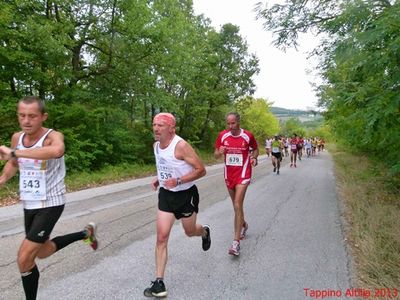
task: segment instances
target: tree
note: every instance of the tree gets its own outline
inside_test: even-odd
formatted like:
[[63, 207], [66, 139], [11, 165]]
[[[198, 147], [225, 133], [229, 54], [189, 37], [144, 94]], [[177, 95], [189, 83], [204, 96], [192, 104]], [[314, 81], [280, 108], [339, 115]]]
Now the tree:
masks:
[[306, 131], [303, 126], [301, 121], [297, 118], [292, 117], [290, 118], [284, 122], [282, 131], [283, 135], [288, 136], [293, 136], [291, 135], [296, 134], [299, 136], [304, 136], [306, 135]]
[[298, 35], [309, 30], [324, 36], [320, 46], [312, 53], [322, 58], [318, 67], [323, 82], [318, 88], [320, 106], [326, 109], [325, 117], [336, 136], [346, 144], [360, 151], [375, 155], [386, 153], [386, 162], [395, 174], [400, 174], [400, 110], [400, 69], [399, 65], [400, 23], [400, 5], [398, 1], [377, 0], [357, 1], [307, 1], [287, 1], [282, 5], [277, 4], [268, 9], [258, 5], [259, 16], [265, 19], [265, 26], [276, 34], [275, 44], [281, 47], [296, 46]]
[[248, 96], [241, 99], [235, 103], [235, 107], [237, 112], [241, 114], [241, 127], [242, 127], [252, 132], [258, 142], [264, 141], [268, 137], [272, 136], [280, 131], [279, 127], [279, 123], [277, 119], [270, 111], [271, 102], [269, 104], [266, 100], [259, 98], [260, 99], [255, 99], [249, 96]]
[[44, 98], [51, 115], [48, 125], [64, 133], [65, 139], [71, 147], [65, 152], [69, 170], [89, 170], [101, 168], [105, 165], [129, 162], [150, 162], [149, 150], [152, 146], [151, 121], [156, 112], [167, 111], [174, 113], [177, 119], [178, 133], [191, 142], [209, 149], [215, 137], [215, 132], [224, 126], [223, 117], [236, 99], [252, 93], [255, 87], [251, 77], [258, 72], [258, 62], [255, 56], [249, 53], [245, 40], [240, 36], [238, 27], [228, 23], [218, 33], [203, 16], [194, 16], [191, 0], [31, 0], [9, 0], [0, 3], [0, 94], [1, 139], [9, 140], [9, 134], [19, 128], [15, 118], [15, 106], [18, 100], [29, 93]]

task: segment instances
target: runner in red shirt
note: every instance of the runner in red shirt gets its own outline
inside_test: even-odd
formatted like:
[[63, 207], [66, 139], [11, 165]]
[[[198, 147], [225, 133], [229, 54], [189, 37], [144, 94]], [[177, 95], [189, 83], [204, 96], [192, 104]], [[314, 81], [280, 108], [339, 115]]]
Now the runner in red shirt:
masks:
[[303, 159], [302, 158], [304, 143], [304, 139], [300, 136], [299, 138], [298, 136], [298, 141], [297, 148], [298, 152], [297, 155], [299, 160]]
[[251, 179], [252, 167], [257, 165], [257, 158], [259, 154], [258, 146], [253, 134], [246, 130], [240, 128], [240, 114], [231, 112], [226, 115], [227, 129], [220, 133], [215, 143], [215, 150], [214, 154], [217, 159], [224, 154], [225, 168], [225, 180], [233, 205], [235, 214], [234, 221], [234, 239], [232, 245], [229, 250], [229, 254], [238, 256], [240, 249], [240, 240], [244, 238], [249, 225], [245, 222], [243, 204], [246, 191]]
[[293, 134], [293, 136], [290, 140], [289, 142], [291, 151], [291, 156], [290, 154], [291, 162], [290, 167], [297, 167], [296, 165], [297, 159], [298, 145], [300, 142], [300, 141], [296, 134]]

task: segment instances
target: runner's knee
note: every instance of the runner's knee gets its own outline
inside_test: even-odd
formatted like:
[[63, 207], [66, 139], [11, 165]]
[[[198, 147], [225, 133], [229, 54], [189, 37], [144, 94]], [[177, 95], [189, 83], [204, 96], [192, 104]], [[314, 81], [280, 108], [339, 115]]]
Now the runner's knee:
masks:
[[163, 233], [158, 233], [157, 236], [157, 245], [167, 244], [165, 243], [167, 243], [169, 238], [169, 234]]
[[32, 269], [35, 264], [33, 254], [22, 251], [21, 251], [18, 253], [17, 262], [20, 272], [26, 272]]

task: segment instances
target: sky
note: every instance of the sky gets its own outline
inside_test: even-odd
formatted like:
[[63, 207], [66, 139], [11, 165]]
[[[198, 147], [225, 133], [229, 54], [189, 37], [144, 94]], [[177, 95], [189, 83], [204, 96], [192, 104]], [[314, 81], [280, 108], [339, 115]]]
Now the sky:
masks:
[[317, 99], [310, 82], [315, 82], [317, 79], [306, 71], [316, 63], [306, 59], [307, 55], [307, 51], [311, 51], [317, 44], [317, 39], [311, 35], [306, 35], [301, 38], [299, 50], [292, 49], [288, 49], [284, 52], [272, 45], [273, 38], [271, 33], [263, 29], [262, 20], [256, 20], [256, 14], [254, 11], [255, 4], [264, 0], [193, 0], [194, 13], [197, 15], [203, 14], [212, 21], [211, 25], [219, 31], [222, 25], [227, 23], [231, 23], [240, 27], [240, 35], [247, 41], [250, 53], [254, 53], [259, 59], [259, 63], [260, 73], [253, 78], [257, 88], [254, 97], [267, 99], [269, 102], [273, 102], [273, 106], [291, 109], [305, 109], [316, 108]]

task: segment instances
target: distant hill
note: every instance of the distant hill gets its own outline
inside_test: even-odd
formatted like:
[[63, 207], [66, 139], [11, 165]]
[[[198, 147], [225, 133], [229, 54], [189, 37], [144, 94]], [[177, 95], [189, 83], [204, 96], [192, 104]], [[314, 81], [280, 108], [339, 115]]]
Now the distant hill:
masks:
[[286, 120], [290, 118], [297, 118], [302, 122], [319, 120], [323, 117], [317, 111], [307, 110], [289, 109], [278, 107], [271, 107], [270, 110], [278, 119], [282, 120]]

